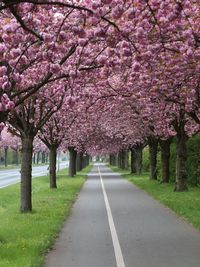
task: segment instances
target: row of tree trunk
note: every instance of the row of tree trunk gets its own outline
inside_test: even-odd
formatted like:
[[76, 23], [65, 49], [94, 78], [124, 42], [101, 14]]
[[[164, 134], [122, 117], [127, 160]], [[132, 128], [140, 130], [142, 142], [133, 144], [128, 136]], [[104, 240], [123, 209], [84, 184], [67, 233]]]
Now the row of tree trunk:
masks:
[[90, 160], [88, 155], [84, 155], [82, 152], [78, 153], [77, 152], [73, 147], [70, 147], [68, 148], [69, 152], [69, 175], [70, 177], [74, 177], [78, 171], [80, 171], [84, 168], [89, 165], [89, 160]]
[[[1, 153], [2, 151], [0, 151], [1, 164], [3, 164], [6, 168], [8, 165], [9, 164], [14, 164], [19, 165], [20, 162], [19, 151], [18, 149], [10, 149], [7, 147], [6, 147], [3, 149], [3, 157]], [[8, 152], [11, 151], [12, 151], [12, 160], [9, 158], [8, 160]]]
[[[141, 174], [142, 168], [142, 153], [143, 147], [142, 145], [138, 145], [138, 146], [133, 147], [130, 149], [131, 155], [131, 159], [130, 163], [131, 173], [140, 174]], [[122, 150], [117, 154], [111, 154], [109, 158], [109, 161], [110, 165], [117, 166], [122, 169], [128, 169], [129, 167], [129, 150]]]
[[[20, 208], [21, 212], [28, 212], [32, 211], [32, 166], [33, 144], [33, 138], [29, 137], [22, 137], [22, 148], [21, 171], [21, 204]], [[69, 176], [74, 177], [78, 171], [80, 171], [89, 164], [89, 156], [81, 153], [77, 154], [74, 148], [70, 147], [69, 150], [70, 157], [69, 158]], [[54, 189], [57, 188], [57, 182], [56, 169], [57, 161], [56, 163], [57, 155], [57, 150], [59, 146], [58, 144], [52, 144], [49, 148], [49, 168], [50, 184], [50, 188]]]
[[48, 153], [44, 151], [39, 151], [34, 153], [33, 154], [33, 163], [35, 164], [39, 164], [40, 162], [43, 163], [48, 163], [49, 157]]
[[[150, 166], [150, 179], [156, 180], [157, 178], [157, 156], [158, 144], [160, 145], [161, 153], [161, 165], [162, 171], [161, 176], [162, 174], [161, 181], [163, 183], [169, 183], [170, 179], [170, 146], [173, 138], [169, 138], [165, 140], [159, 140], [155, 139], [150, 141], [149, 144]], [[186, 165], [187, 161], [187, 136], [184, 134], [177, 135], [176, 150], [176, 179], [174, 191], [180, 192], [188, 190], [187, 189], [187, 169]]]
[[[44, 151], [38, 151], [40, 152], [33, 153], [33, 155], [32, 159], [34, 164], [39, 164], [40, 162], [46, 164], [44, 163], [48, 163], [49, 158], [48, 153], [47, 153]], [[12, 164], [20, 165], [20, 160], [21, 154], [18, 149], [12, 149], [13, 153], [13, 159], [11, 163]], [[6, 168], [10, 163], [8, 161], [8, 153], [9, 149], [10, 148], [6, 147], [4, 149], [4, 164]]]
[[[70, 147], [68, 148], [69, 152], [69, 162], [68, 175], [71, 177], [73, 177], [80, 171], [88, 165], [89, 165], [89, 156], [82, 153], [77, 153], [77, 151], [72, 147]], [[57, 160], [56, 162], [57, 156], [57, 148], [58, 148], [55, 144], [53, 147], [53, 144], [50, 148], [49, 167], [50, 184], [50, 188], [57, 188], [57, 184], [56, 182], [57, 178], [56, 176], [56, 172]]]
[[[149, 153], [149, 176], [150, 180], [157, 180], [157, 165], [158, 145], [160, 146], [161, 156], [161, 183], [169, 183], [170, 179], [170, 146], [172, 141], [171, 137], [165, 140], [161, 140], [152, 137], [148, 139]], [[175, 191], [179, 192], [187, 190], [187, 171], [186, 167], [187, 157], [187, 148], [186, 144], [187, 142], [187, 138], [185, 134], [181, 133], [177, 135], [176, 163], [176, 180], [174, 192]], [[130, 148], [130, 152], [131, 156], [130, 165], [131, 173], [137, 174], [141, 174], [142, 170], [142, 151], [145, 145], [141, 144], [137, 144]], [[129, 155], [128, 151], [122, 150], [117, 155], [111, 154], [109, 161], [110, 165], [117, 166], [122, 169], [128, 169], [129, 161]]]

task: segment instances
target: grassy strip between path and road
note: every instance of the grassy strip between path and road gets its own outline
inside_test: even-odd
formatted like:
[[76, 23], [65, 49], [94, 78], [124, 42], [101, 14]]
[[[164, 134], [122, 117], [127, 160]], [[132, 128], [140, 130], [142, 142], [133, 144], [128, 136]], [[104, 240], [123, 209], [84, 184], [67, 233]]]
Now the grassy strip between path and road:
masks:
[[[9, 170], [18, 169], [22, 168], [21, 167], [20, 163], [19, 165], [13, 165], [15, 164], [11, 165], [7, 165], [6, 168], [4, 165], [0, 165], [0, 171]], [[32, 164], [33, 168], [34, 167], [49, 166], [49, 163], [40, 163], [36, 164]], [[62, 163], [62, 161], [59, 162]]]
[[19, 211], [19, 184], [14, 185], [0, 190], [0, 266], [5, 267], [39, 267], [43, 265], [45, 254], [52, 245], [57, 235], [61, 229], [66, 218], [69, 216], [72, 205], [86, 178], [86, 174], [90, 171], [91, 167], [90, 165], [72, 179], [66, 176], [68, 170], [64, 169], [58, 173], [57, 189], [49, 189], [49, 180], [48, 176], [41, 177], [33, 180], [33, 213], [21, 214]]
[[200, 230], [200, 188], [196, 187], [189, 187], [189, 190], [186, 192], [173, 192], [174, 184], [162, 184], [157, 181], [153, 181], [148, 179], [148, 174], [136, 175], [130, 174], [130, 171], [126, 171], [112, 166], [108, 166], [115, 172], [119, 172], [124, 177], [137, 186], [145, 191], [166, 206], [173, 210], [175, 213]]

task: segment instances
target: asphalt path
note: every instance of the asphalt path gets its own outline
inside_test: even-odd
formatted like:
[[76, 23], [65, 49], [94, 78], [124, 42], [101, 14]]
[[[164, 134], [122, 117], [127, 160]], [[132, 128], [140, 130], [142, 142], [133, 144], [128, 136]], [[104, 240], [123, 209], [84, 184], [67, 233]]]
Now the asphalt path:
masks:
[[[20, 182], [20, 168], [16, 169], [6, 170], [0, 170], [0, 188], [3, 188], [16, 183]], [[33, 178], [45, 175], [47, 175], [49, 171], [48, 170], [48, 165], [45, 165], [41, 166], [34, 166], [32, 169], [32, 176]], [[61, 169], [69, 167], [68, 166], [68, 162], [60, 162], [59, 164], [59, 168]]]
[[200, 267], [200, 232], [179, 218], [171, 211], [152, 198], [143, 191], [134, 186], [129, 182], [124, 179], [118, 174], [113, 172], [102, 163], [101, 165], [95, 165], [88, 178], [73, 208], [71, 216], [66, 222], [63, 229], [54, 246], [46, 258], [45, 267], [134, 267]]

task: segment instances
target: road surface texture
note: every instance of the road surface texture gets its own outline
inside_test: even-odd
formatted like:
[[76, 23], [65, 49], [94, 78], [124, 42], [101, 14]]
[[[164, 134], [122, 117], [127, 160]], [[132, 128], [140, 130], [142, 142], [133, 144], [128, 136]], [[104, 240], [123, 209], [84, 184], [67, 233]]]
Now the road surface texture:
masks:
[[107, 167], [102, 164], [100, 165], [95, 165], [74, 206], [70, 217], [66, 222], [64, 227], [52, 250], [48, 254], [46, 260], [45, 267], [200, 267], [200, 233], [191, 226], [180, 219], [172, 212], [142, 191], [124, 179], [118, 174], [113, 172]]
[[[13, 169], [9, 170], [0, 170], [0, 188], [3, 188], [8, 186], [19, 182], [20, 180], [20, 169]], [[32, 173], [33, 178], [45, 175], [49, 172], [47, 168], [48, 168], [48, 165], [44, 165], [42, 166], [35, 166], [32, 168], [33, 174]], [[59, 164], [59, 168], [61, 169], [69, 167], [68, 166], [68, 162], [62, 162]]]

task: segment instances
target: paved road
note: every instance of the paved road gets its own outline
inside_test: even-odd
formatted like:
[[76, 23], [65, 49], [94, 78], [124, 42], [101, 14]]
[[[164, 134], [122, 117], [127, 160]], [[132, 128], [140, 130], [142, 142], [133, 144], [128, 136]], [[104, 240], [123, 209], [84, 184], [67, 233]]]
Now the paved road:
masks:
[[[0, 188], [3, 188], [8, 186], [19, 182], [20, 180], [20, 169], [13, 169], [9, 170], [0, 170]], [[34, 166], [33, 169], [33, 178], [38, 177], [44, 175], [46, 175], [48, 172], [47, 167], [48, 169], [48, 165], [43, 165], [45, 166]], [[61, 162], [59, 165], [60, 169], [62, 169], [68, 167], [68, 162]]]
[[187, 224], [166, 208], [153, 199], [144, 192], [137, 188], [102, 164], [98, 168], [97, 164], [93, 169], [79, 196], [77, 201], [74, 206], [71, 216], [67, 221], [52, 251], [47, 255], [45, 267], [134, 267], [200, 267], [200, 233], [191, 226]]

